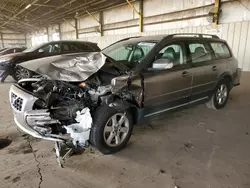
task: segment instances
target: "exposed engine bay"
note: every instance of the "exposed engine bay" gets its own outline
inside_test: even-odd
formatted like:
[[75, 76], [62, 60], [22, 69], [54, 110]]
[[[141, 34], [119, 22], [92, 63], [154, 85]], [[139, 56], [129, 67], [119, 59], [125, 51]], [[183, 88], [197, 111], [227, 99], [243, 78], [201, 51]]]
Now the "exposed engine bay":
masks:
[[33, 110], [27, 117], [27, 124], [36, 126], [34, 128], [41, 134], [45, 134], [64, 135], [68, 133], [72, 135], [73, 142], [75, 146], [85, 146], [88, 140], [89, 134], [85, 135], [85, 140], [74, 135], [76, 133], [88, 132], [92, 124], [91, 113], [95, 111], [97, 107], [101, 105], [111, 94], [111, 85], [102, 86], [103, 82], [97, 75], [93, 75], [88, 81], [80, 83], [70, 83], [63, 81], [57, 81], [45, 79], [31, 79], [21, 80], [18, 84], [21, 88], [30, 93], [38, 99], [34, 102]]

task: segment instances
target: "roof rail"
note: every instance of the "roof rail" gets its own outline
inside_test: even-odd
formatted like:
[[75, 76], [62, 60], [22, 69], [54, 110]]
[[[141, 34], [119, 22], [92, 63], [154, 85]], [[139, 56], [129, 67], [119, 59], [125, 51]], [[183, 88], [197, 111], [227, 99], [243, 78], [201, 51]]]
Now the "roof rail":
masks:
[[216, 39], [220, 39], [218, 36], [214, 35], [207, 34], [195, 33], [175, 33], [177, 34], [172, 34], [167, 36], [172, 38], [176, 36], [192, 36], [200, 38], [204, 38], [209, 37]]

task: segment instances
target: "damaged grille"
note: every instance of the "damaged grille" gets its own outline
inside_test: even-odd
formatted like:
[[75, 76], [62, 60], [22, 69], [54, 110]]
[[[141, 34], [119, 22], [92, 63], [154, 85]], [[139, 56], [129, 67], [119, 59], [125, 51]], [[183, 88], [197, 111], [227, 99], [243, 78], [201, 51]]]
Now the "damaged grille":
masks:
[[22, 109], [23, 103], [23, 99], [22, 98], [17, 96], [16, 94], [12, 93], [11, 94], [11, 104], [13, 107], [14, 108], [19, 111], [23, 110]]

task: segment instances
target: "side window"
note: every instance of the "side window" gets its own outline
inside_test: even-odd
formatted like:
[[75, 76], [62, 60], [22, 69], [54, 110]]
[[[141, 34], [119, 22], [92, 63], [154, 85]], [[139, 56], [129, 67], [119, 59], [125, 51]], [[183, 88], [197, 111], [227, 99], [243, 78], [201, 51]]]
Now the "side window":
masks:
[[58, 43], [52, 43], [54, 44], [50, 44], [41, 48], [44, 52], [45, 53], [59, 53], [61, 51], [60, 46]]
[[66, 43], [62, 43], [62, 52], [67, 53], [67, 52], [71, 52], [71, 49], [70, 44]]
[[57, 53], [61, 52], [61, 50], [59, 44], [53, 44], [52, 47], [51, 53]]
[[45, 53], [49, 53], [51, 49], [51, 44], [46, 46], [45, 46], [41, 48], [44, 52]]
[[21, 51], [23, 50], [18, 48], [14, 50], [14, 53], [23, 52]]
[[[177, 66], [182, 65], [187, 63], [187, 58], [184, 44], [172, 44], [167, 46], [166, 46], [162, 49], [160, 51], [155, 57], [155, 61], [153, 64], [153, 68], [169, 69], [174, 67]], [[164, 67], [161, 66], [166, 66]]]
[[155, 45], [155, 43], [145, 42], [141, 42], [136, 46], [140, 48], [141, 48], [144, 54], [148, 54]]
[[127, 61], [129, 57], [133, 50], [133, 47], [129, 47], [121, 46], [121, 47], [114, 50], [109, 54], [111, 58], [115, 59], [117, 61]]
[[73, 52], [80, 52], [84, 50], [81, 50], [80, 45], [72, 43], [70, 45], [72, 53]]
[[79, 50], [83, 52], [91, 52], [95, 50], [92, 50], [89, 46], [82, 44], [78, 45], [80, 46], [80, 49]]
[[189, 47], [191, 54], [192, 62], [194, 63], [198, 63], [206, 61], [212, 60], [212, 58], [211, 51], [208, 44], [204, 43], [191, 43], [190, 42]]
[[215, 55], [215, 58], [218, 59], [227, 58], [231, 57], [230, 51], [229, 50], [226, 44], [217, 42], [212, 42], [210, 43]]

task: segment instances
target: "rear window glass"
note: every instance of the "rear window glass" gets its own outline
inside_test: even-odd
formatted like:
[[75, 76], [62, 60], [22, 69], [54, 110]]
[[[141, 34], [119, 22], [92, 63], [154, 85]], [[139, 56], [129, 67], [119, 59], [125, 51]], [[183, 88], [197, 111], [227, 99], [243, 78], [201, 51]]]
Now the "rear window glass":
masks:
[[80, 50], [86, 52], [90, 52], [97, 51], [93, 49], [91, 45], [90, 47], [87, 43], [86, 45], [84, 44], [80, 44], [79, 47], [80, 45]]
[[228, 58], [231, 57], [230, 52], [226, 44], [222, 43], [215, 42], [211, 43], [210, 43], [215, 55], [216, 59], [224, 58]]
[[212, 60], [211, 51], [210, 49], [209, 51], [209, 47], [207, 43], [190, 43], [189, 45], [190, 53], [191, 51], [192, 62], [195, 63], [205, 62], [211, 60]]

